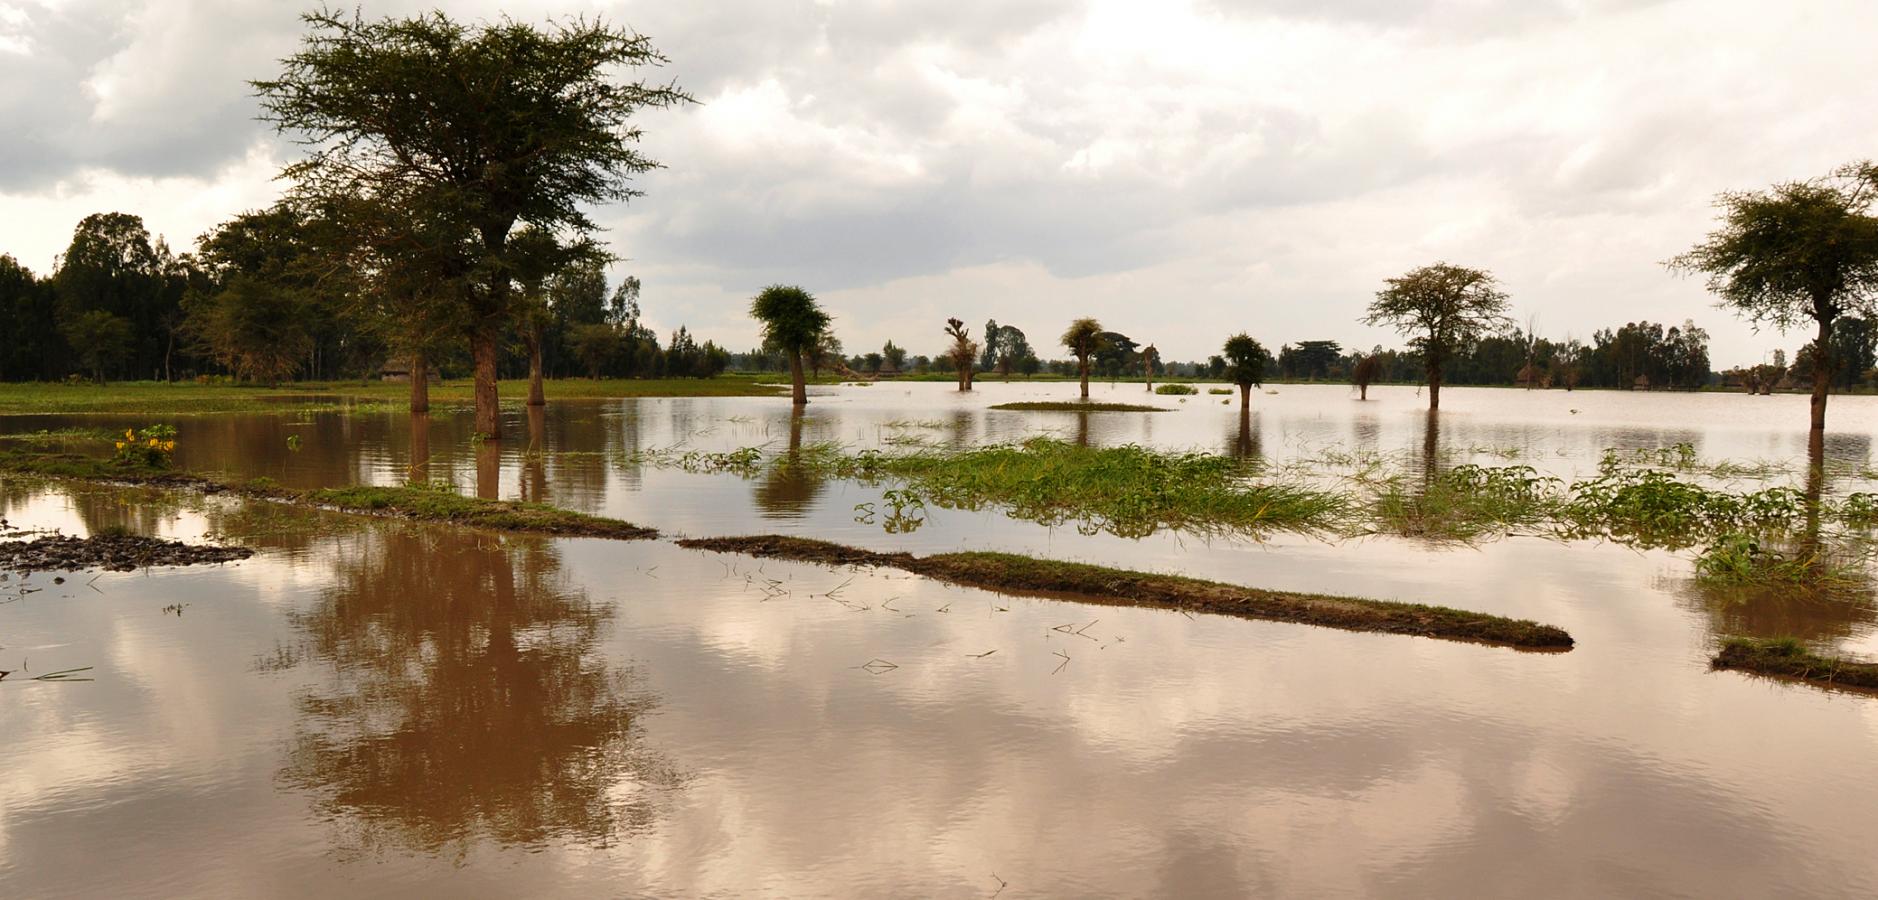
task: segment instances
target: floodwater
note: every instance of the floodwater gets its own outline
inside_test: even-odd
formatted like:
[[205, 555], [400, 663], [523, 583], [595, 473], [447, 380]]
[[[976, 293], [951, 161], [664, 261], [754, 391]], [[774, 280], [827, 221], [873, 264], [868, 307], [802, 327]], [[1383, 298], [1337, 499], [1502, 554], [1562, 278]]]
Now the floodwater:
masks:
[[[1805, 398], [1450, 389], [1433, 427], [1411, 388], [1374, 388], [1367, 404], [1334, 387], [1284, 387], [1256, 396], [1248, 435], [1220, 397], [1152, 397], [1172, 413], [1084, 415], [988, 411], [988, 403], [1067, 396], [1075, 386], [984, 383], [967, 398], [930, 383], [827, 389], [800, 419], [773, 398], [633, 400], [514, 411], [501, 445], [468, 441], [468, 417], [439, 412], [417, 431], [403, 414], [280, 413], [179, 419], [181, 466], [303, 485], [445, 479], [482, 495], [540, 500], [690, 535], [784, 531], [892, 550], [995, 548], [1284, 588], [1439, 603], [1535, 619], [1571, 630], [1577, 648], [1554, 655], [1224, 618], [998, 596], [916, 578], [685, 551], [669, 543], [516, 537], [154, 492], [0, 482], [0, 515], [16, 527], [222, 537], [260, 551], [240, 565], [0, 581], [0, 736], [0, 896], [1242, 896], [1246, 895], [1855, 896], [1878, 893], [1878, 699], [1705, 669], [1718, 635], [1794, 635], [1860, 653], [1878, 652], [1870, 598], [1718, 597], [1692, 584], [1687, 554], [1517, 537], [1464, 548], [1405, 540], [1123, 538], [1010, 520], [995, 512], [933, 511], [918, 528], [890, 531], [856, 504], [880, 502], [882, 485], [691, 473], [620, 462], [635, 449], [1003, 442], [1048, 432], [1073, 441], [1252, 453], [1277, 463], [1338, 449], [1591, 472], [1604, 449], [1692, 444], [1704, 459], [1805, 460]], [[1833, 398], [1828, 481], [1846, 482], [1869, 468], [1878, 400]], [[108, 417], [0, 419], [1, 431], [143, 423]], [[1141, 387], [1096, 385], [1097, 399], [1145, 400]], [[32, 682], [32, 675], [83, 666], [90, 681]]]

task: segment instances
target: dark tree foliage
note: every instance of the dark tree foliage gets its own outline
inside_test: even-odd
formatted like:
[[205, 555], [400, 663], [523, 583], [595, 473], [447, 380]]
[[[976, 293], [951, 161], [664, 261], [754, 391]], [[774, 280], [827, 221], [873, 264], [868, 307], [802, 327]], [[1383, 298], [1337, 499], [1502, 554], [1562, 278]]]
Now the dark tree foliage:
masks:
[[510, 235], [519, 224], [584, 235], [598, 229], [582, 206], [638, 196], [629, 179], [659, 165], [633, 147], [642, 134], [632, 118], [642, 110], [690, 101], [675, 85], [613, 79], [611, 72], [665, 63], [647, 37], [585, 19], [542, 28], [506, 19], [467, 27], [438, 12], [407, 18], [368, 19], [324, 9], [304, 16], [309, 29], [298, 52], [283, 60], [280, 78], [254, 82], [267, 116], [280, 131], [297, 135], [308, 148], [307, 157], [285, 169], [299, 196], [318, 199], [418, 196], [439, 220], [466, 229], [475, 239], [456, 243], [470, 267], [454, 293], [475, 365], [476, 429], [488, 438], [500, 437], [496, 387], [500, 337], [513, 322], [515, 261], [510, 251]]
[[[139, 216], [122, 213], [103, 213], [89, 216], [80, 222], [52, 280], [56, 291], [61, 331], [74, 354], [85, 360], [85, 369], [100, 379], [116, 373], [136, 378], [167, 378], [173, 361], [174, 339], [182, 324], [181, 300], [189, 285], [189, 261], [177, 259], [161, 244], [153, 241]], [[94, 337], [106, 341], [101, 344], [85, 345]], [[122, 325], [109, 324], [106, 316]]]
[[58, 329], [57, 296], [51, 282], [38, 277], [10, 255], [0, 255], [0, 334], [6, 337], [0, 341], [0, 380], [12, 381], [54, 379], [68, 373], [65, 367], [69, 354]]

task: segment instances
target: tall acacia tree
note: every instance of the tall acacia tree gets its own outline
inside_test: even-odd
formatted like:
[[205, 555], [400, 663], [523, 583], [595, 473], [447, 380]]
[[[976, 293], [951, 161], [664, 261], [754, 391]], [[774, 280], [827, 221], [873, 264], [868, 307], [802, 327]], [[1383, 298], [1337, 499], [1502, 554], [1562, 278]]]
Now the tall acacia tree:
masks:
[[1509, 325], [1507, 295], [1489, 272], [1439, 262], [1388, 280], [1361, 321], [1370, 325], [1390, 325], [1409, 338], [1409, 345], [1422, 355], [1430, 394], [1430, 409], [1438, 409], [1445, 362], [1470, 344]]
[[1061, 338], [1061, 344], [1077, 358], [1080, 377], [1080, 397], [1086, 401], [1089, 397], [1090, 359], [1110, 345], [1103, 329], [1095, 318], [1080, 318], [1073, 321]]
[[1262, 345], [1245, 333], [1231, 336], [1223, 345], [1223, 357], [1226, 362], [1226, 375], [1240, 390], [1242, 401], [1242, 415], [1249, 414], [1250, 392], [1253, 387], [1262, 385], [1266, 353]]
[[1704, 242], [1667, 263], [1673, 271], [1704, 273], [1720, 307], [1729, 308], [1756, 325], [1769, 324], [1783, 331], [1811, 320], [1814, 326], [1810, 429], [1824, 431], [1828, 392], [1838, 363], [1833, 330], [1843, 316], [1871, 317], [1878, 288], [1878, 221], [1873, 208], [1878, 199], [1878, 164], [1867, 162], [1843, 168], [1829, 178], [1779, 184], [1764, 192], [1723, 193], [1716, 201], [1722, 222]]
[[647, 37], [586, 19], [541, 28], [505, 18], [467, 27], [438, 12], [407, 18], [368, 19], [324, 9], [303, 17], [309, 29], [298, 52], [283, 60], [280, 78], [254, 82], [267, 117], [280, 131], [298, 135], [310, 153], [284, 171], [302, 195], [327, 198], [402, 193], [387, 186], [422, 192], [431, 206], [445, 207], [474, 234], [471, 276], [456, 291], [475, 369], [475, 429], [486, 438], [500, 438], [496, 373], [500, 342], [515, 313], [510, 234], [521, 223], [584, 235], [598, 229], [581, 205], [637, 197], [629, 178], [660, 165], [633, 148], [642, 132], [632, 121], [638, 111], [691, 101], [676, 85], [614, 79], [612, 72], [666, 63]]
[[831, 317], [821, 309], [812, 294], [799, 287], [778, 284], [766, 287], [752, 300], [751, 315], [761, 322], [765, 349], [785, 355], [789, 363], [792, 381], [792, 403], [798, 407], [808, 404], [803, 364], [806, 356], [813, 352], [831, 324]]

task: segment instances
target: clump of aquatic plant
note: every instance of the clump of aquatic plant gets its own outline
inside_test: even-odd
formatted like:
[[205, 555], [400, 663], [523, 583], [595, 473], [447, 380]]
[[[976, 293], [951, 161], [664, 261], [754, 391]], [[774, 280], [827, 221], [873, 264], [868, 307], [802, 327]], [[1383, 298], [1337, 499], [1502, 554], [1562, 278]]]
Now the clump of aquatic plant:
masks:
[[1019, 444], [996, 445], [956, 452], [926, 452], [900, 455], [860, 454], [836, 474], [900, 478], [927, 503], [949, 508], [1005, 507], [1012, 516], [1051, 525], [1074, 524], [1084, 532], [1106, 531], [1124, 536], [1141, 536], [1163, 527], [1199, 532], [1287, 530], [1322, 531], [1340, 528], [1349, 513], [1348, 496], [1293, 485], [1250, 481], [1251, 470], [1233, 458], [1207, 453], [1169, 453], [1138, 446], [1091, 448], [1049, 438], [1035, 438]]
[[651, 465], [664, 468], [673, 468], [692, 473], [728, 473], [748, 477], [759, 471], [763, 461], [763, 450], [757, 447], [745, 447], [729, 451], [680, 450], [676, 448], [660, 448], [637, 451], [626, 456], [623, 462], [628, 465]]
[[126, 429], [122, 436], [114, 441], [115, 457], [119, 462], [145, 468], [169, 468], [176, 445], [176, 430], [172, 425], [156, 424], [140, 429]]
[[1568, 537], [1604, 537], [1643, 546], [1686, 547], [1701, 543], [1709, 536], [1723, 531], [1760, 531], [1782, 529], [1806, 515], [1806, 501], [1803, 493], [1790, 487], [1773, 487], [1745, 493], [1729, 492], [1678, 479], [1673, 473], [1657, 469], [1619, 469], [1609, 470], [1595, 478], [1573, 484], [1569, 501], [1560, 509], [1561, 528]]
[[1397, 534], [1467, 540], [1524, 527], [1538, 527], [1548, 524], [1562, 497], [1559, 479], [1541, 475], [1531, 466], [1488, 467], [1469, 464], [1453, 467], [1427, 483], [1412, 488], [1409, 478], [1398, 476], [1382, 481], [1372, 511], [1381, 528]]
[[1740, 532], [1727, 532], [1714, 540], [1696, 557], [1695, 566], [1698, 580], [1710, 586], [1799, 586], [1825, 588], [1859, 583], [1859, 576], [1864, 570], [1863, 561], [1843, 547], [1836, 550], [1816, 541], [1787, 550], [1771, 540]]
[[1191, 385], [1182, 383], [1166, 383], [1156, 387], [1153, 392], [1159, 395], [1183, 396], [1196, 394], [1198, 390]]
[[1229, 396], [1234, 392], [1229, 388], [1208, 388], [1206, 394], [1218, 396]]

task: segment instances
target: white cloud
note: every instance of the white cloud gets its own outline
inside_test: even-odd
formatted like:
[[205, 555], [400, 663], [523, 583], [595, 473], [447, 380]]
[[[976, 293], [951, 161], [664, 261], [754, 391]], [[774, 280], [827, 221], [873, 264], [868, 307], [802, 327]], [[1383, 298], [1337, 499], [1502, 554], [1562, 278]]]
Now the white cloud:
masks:
[[[846, 343], [860, 349], [891, 339], [928, 352], [929, 317], [996, 318], [1047, 336], [1073, 315], [1097, 311], [1112, 328], [1151, 337], [1173, 358], [1205, 356], [1224, 332], [1246, 327], [1271, 345], [1313, 337], [1395, 342], [1353, 321], [1383, 277], [1439, 257], [1494, 269], [1549, 331], [1581, 335], [1631, 319], [1698, 320], [1713, 333], [1718, 365], [1760, 358], [1763, 348], [1800, 342], [1749, 331], [1712, 308], [1697, 282], [1670, 278], [1656, 263], [1701, 238], [1714, 193], [1811, 175], [1878, 151], [1868, 45], [1878, 8], [1862, 0], [1772, 6], [1752, 0], [1226, 0], [1166, 3], [968, 0], [791, 5], [740, 0], [696, 5], [600, 2], [510, 6], [519, 18], [598, 12], [650, 34], [703, 106], [648, 115], [646, 151], [670, 166], [641, 179], [648, 196], [598, 216], [646, 286], [645, 307], [662, 328], [687, 323], [733, 347], [755, 342], [743, 302], [762, 283], [797, 280], [837, 304]], [[245, 80], [268, 75], [299, 33], [291, 9], [259, 0], [71, 0], [58, 4], [0, 1], [0, 115], [28, 125], [0, 151], [0, 247], [44, 268], [80, 216], [107, 208], [141, 213], [176, 244], [274, 193], [268, 159], [284, 147], [254, 120]], [[463, 19], [495, 15], [502, 5], [493, 0], [451, 7]], [[365, 11], [402, 14], [425, 4], [396, 0]]]

